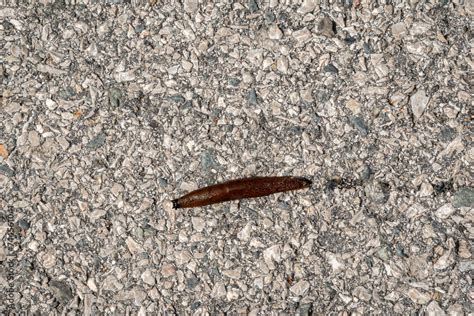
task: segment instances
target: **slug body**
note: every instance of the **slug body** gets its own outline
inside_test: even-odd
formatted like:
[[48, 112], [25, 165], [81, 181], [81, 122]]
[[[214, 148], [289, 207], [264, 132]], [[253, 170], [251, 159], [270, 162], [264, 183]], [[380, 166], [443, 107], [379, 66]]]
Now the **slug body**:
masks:
[[301, 177], [291, 177], [285, 176], [283, 177], [259, 177], [239, 179], [233, 180], [219, 184], [208, 186], [191, 192], [173, 201], [173, 208], [186, 208], [202, 206], [233, 200], [258, 197], [269, 195], [275, 193], [306, 188], [311, 185], [311, 181]]

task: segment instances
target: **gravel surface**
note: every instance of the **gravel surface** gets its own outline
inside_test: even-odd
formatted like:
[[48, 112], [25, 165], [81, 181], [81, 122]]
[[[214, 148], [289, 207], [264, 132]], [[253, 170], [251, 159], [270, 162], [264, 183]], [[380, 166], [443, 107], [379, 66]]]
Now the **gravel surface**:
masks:
[[[473, 1], [381, 1], [381, 6], [366, 0], [322, 1], [251, 0], [224, 4], [193, 0], [96, 4], [45, 0], [32, 5], [0, 6], [0, 211], [1, 311], [28, 311], [35, 315], [212, 314], [385, 314], [472, 315], [474, 302], [473, 275], [474, 199], [473, 176]], [[234, 178], [273, 175], [305, 176], [313, 181], [311, 189], [176, 211], [169, 201], [193, 189]]]

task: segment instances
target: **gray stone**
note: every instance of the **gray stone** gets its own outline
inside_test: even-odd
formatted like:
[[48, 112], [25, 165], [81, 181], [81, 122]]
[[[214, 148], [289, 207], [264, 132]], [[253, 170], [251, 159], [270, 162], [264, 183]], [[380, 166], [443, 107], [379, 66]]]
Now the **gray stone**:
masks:
[[70, 287], [66, 282], [62, 281], [52, 280], [49, 284], [51, 290], [58, 301], [63, 304], [66, 304], [72, 299], [73, 295], [72, 291]]
[[444, 142], [449, 142], [453, 140], [456, 135], [456, 130], [448, 126], [444, 126], [441, 130], [439, 135], [439, 139]]
[[213, 152], [209, 151], [204, 151], [201, 155], [201, 165], [204, 170], [209, 170], [209, 169], [218, 167], [218, 164], [216, 160], [215, 155]]
[[422, 305], [428, 303], [431, 299], [430, 295], [427, 293], [422, 292], [417, 289], [413, 288], [411, 288], [406, 291], [406, 294], [414, 303]]
[[323, 35], [327, 37], [334, 37], [336, 33], [335, 23], [328, 17], [323, 17], [318, 24], [318, 32]]
[[269, 38], [274, 40], [278, 40], [282, 39], [283, 35], [282, 31], [280, 29], [277, 24], [276, 26], [275, 24], [269, 27], [268, 34]]
[[456, 193], [454, 195], [452, 201], [453, 206], [456, 208], [465, 207], [473, 207], [474, 205], [474, 188], [470, 187], [463, 187], [459, 189], [458, 189]]
[[333, 73], [337, 74], [339, 72], [338, 69], [332, 64], [330, 63], [326, 65], [323, 70], [326, 72]]
[[425, 312], [426, 310], [426, 315], [433, 316], [442, 316], [446, 315], [446, 314], [436, 301], [431, 301], [427, 306]]
[[17, 223], [20, 228], [24, 230], [28, 230], [30, 227], [30, 221], [27, 220], [23, 218], [21, 219], [17, 222]]
[[473, 271], [474, 269], [474, 262], [472, 261], [462, 261], [460, 262], [459, 263], [458, 268], [460, 272], [466, 272]]
[[118, 107], [121, 106], [122, 102], [122, 94], [121, 90], [114, 88], [113, 88], [109, 90], [109, 100], [110, 104], [114, 107]]
[[437, 209], [435, 213], [438, 218], [442, 220], [449, 218], [454, 212], [455, 211], [452, 205], [453, 204], [448, 203], [444, 205]]
[[364, 190], [367, 196], [374, 202], [378, 204], [383, 204], [388, 201], [390, 187], [386, 183], [379, 181], [375, 180], [366, 185]]
[[149, 268], [142, 273], [141, 277], [144, 283], [149, 284], [147, 285], [153, 286], [155, 283], [155, 278], [153, 274]]
[[426, 94], [424, 90], [418, 90], [416, 93], [411, 96], [410, 101], [411, 107], [413, 114], [414, 118], [417, 120], [421, 117], [425, 110], [427, 106], [430, 99]]
[[195, 14], [199, 7], [199, 1], [197, 0], [184, 0], [183, 3], [184, 10], [188, 13]]
[[234, 87], [235, 87], [239, 86], [239, 85], [241, 81], [242, 80], [240, 80], [236, 78], [230, 78], [229, 81], [229, 85], [233, 86]]
[[254, 13], [259, 10], [259, 7], [256, 1], [257, 0], [248, 0], [248, 1], [247, 5], [250, 12], [253, 13]]
[[407, 31], [405, 23], [401, 22], [394, 24], [391, 27], [392, 34], [395, 38], [400, 39], [406, 36], [407, 35]]
[[182, 95], [174, 95], [170, 97], [171, 100], [177, 103], [184, 103], [185, 99]]
[[258, 101], [257, 94], [255, 89], [251, 89], [249, 92], [248, 96], [248, 100], [249, 104], [253, 105], [257, 105]]
[[367, 126], [362, 118], [358, 116], [351, 116], [350, 119], [351, 124], [359, 131], [361, 135], [366, 136], [368, 135], [369, 131]]
[[271, 11], [267, 11], [265, 14], [265, 20], [267, 24], [272, 24], [276, 19], [276, 18], [275, 14]]
[[199, 279], [195, 277], [192, 277], [186, 280], [186, 285], [188, 288], [188, 289], [192, 290], [200, 283]]
[[87, 145], [88, 148], [92, 150], [95, 150], [101, 147], [105, 144], [106, 140], [106, 136], [105, 133], [101, 132], [100, 132], [92, 139], [91, 139]]
[[298, 296], [302, 296], [309, 290], [310, 286], [309, 282], [305, 280], [300, 280], [300, 281], [293, 285], [290, 289], [290, 290], [294, 295]]
[[363, 286], [359, 286], [354, 289], [353, 294], [356, 297], [362, 300], [367, 302], [371, 300], [372, 296], [370, 292], [365, 288]]
[[319, 3], [318, 1], [314, 0], [304, 0], [298, 10], [298, 13], [305, 14], [312, 12], [316, 8]]
[[280, 72], [284, 73], [288, 73], [289, 62], [287, 57], [285, 56], [280, 56], [277, 60], [277, 68]]
[[0, 173], [1, 173], [8, 177], [13, 177], [15, 174], [14, 170], [13, 170], [6, 165], [7, 164], [1, 164], [0, 162]]
[[225, 286], [223, 282], [216, 282], [212, 290], [211, 296], [216, 299], [227, 296], [226, 295], [226, 290]]

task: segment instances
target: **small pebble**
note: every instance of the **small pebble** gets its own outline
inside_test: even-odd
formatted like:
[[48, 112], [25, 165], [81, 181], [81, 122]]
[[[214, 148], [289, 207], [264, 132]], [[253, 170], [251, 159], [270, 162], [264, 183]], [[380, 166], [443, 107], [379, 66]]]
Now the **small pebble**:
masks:
[[336, 74], [338, 73], [338, 69], [332, 64], [326, 64], [328, 65], [324, 66], [324, 70], [325, 72], [336, 73]]
[[73, 295], [71, 288], [66, 282], [53, 280], [49, 284], [51, 290], [57, 299], [63, 304], [67, 303], [68, 302], [72, 299]]
[[249, 92], [248, 96], [248, 100], [249, 104], [253, 105], [257, 105], [258, 102], [256, 90], [255, 89], [251, 89]]
[[470, 187], [463, 187], [459, 189], [458, 189], [456, 193], [454, 195], [452, 201], [453, 205], [455, 208], [466, 207], [474, 207], [474, 188]]
[[248, 0], [248, 3], [247, 3], [249, 11], [252, 13], [254, 13], [259, 10], [259, 7], [256, 1], [257, 0]]
[[323, 17], [318, 24], [318, 32], [323, 35], [327, 37], [334, 37], [336, 33], [336, 29], [335, 24], [329, 17]]
[[430, 99], [426, 94], [424, 90], [418, 90], [415, 94], [411, 96], [410, 101], [412, 111], [415, 119], [418, 120], [423, 114], [428, 104], [429, 99]]
[[105, 133], [101, 132], [95, 136], [86, 146], [92, 150], [95, 150], [101, 147], [105, 144], [106, 138], [106, 137]]

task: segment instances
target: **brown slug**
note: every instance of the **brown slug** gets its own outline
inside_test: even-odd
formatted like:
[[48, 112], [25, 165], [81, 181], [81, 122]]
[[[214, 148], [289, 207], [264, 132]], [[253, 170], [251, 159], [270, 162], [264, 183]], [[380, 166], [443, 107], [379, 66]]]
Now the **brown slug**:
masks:
[[260, 177], [246, 178], [233, 180], [218, 184], [213, 185], [198, 189], [172, 201], [174, 209], [203, 206], [228, 201], [249, 198], [259, 197], [269, 195], [274, 193], [308, 188], [311, 184], [310, 180], [300, 177], [284, 176], [279, 177]]

